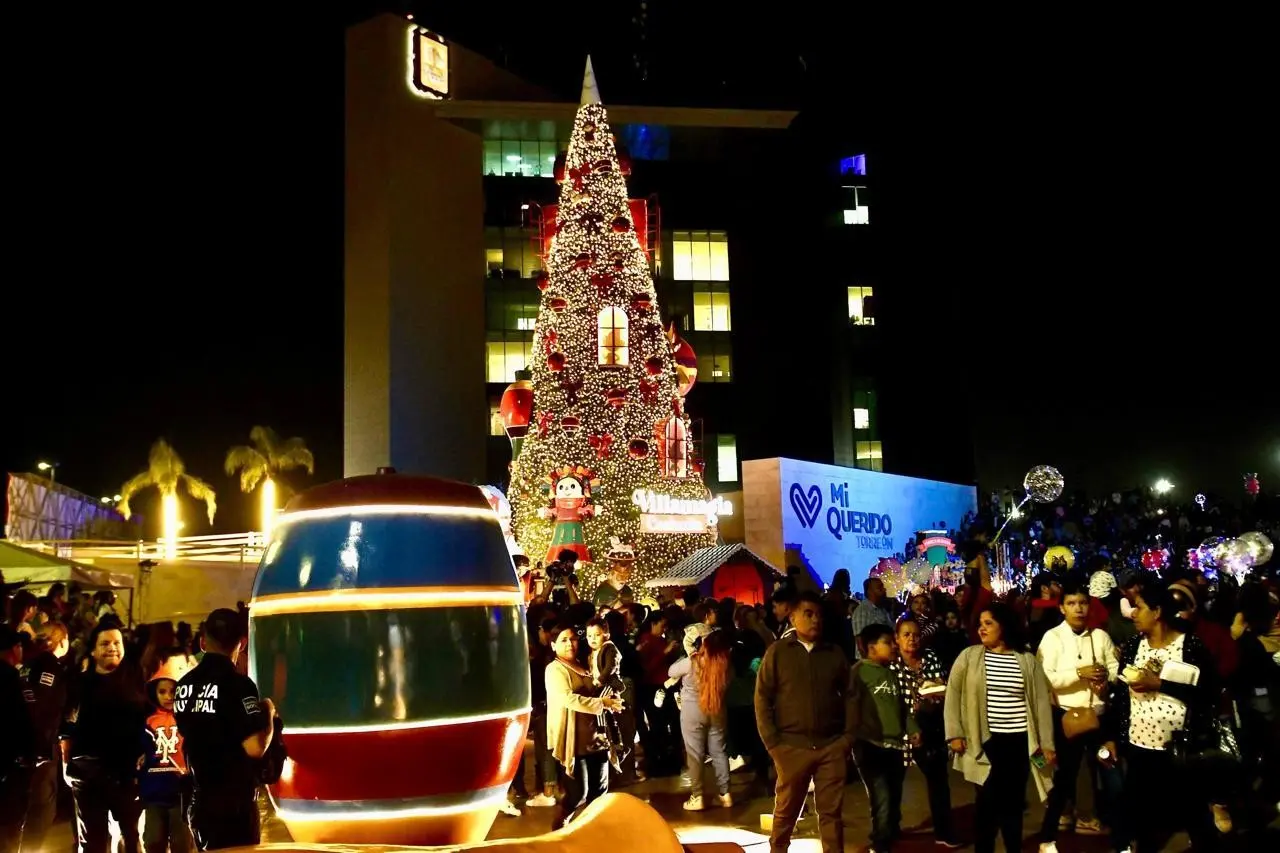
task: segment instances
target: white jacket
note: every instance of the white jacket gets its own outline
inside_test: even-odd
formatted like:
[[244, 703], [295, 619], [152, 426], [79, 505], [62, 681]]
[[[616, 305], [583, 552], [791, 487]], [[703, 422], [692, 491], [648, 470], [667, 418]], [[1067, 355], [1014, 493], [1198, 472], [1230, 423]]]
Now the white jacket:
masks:
[[1094, 628], [1077, 635], [1065, 621], [1043, 634], [1037, 653], [1053, 692], [1054, 705], [1064, 709], [1092, 707], [1100, 714], [1105, 708], [1105, 700], [1090, 690], [1088, 682], [1077, 675], [1077, 669], [1097, 663], [1106, 667], [1109, 681], [1115, 681], [1119, 668], [1118, 654], [1113, 642], [1104, 630]]

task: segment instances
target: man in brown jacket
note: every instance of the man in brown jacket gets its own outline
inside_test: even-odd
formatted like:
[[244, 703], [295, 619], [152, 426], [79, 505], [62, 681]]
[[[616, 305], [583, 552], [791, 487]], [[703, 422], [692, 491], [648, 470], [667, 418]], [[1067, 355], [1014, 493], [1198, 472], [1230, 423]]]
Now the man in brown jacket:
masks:
[[840, 647], [822, 640], [822, 601], [816, 593], [802, 593], [792, 614], [794, 632], [768, 647], [757, 674], [754, 704], [759, 733], [775, 765], [777, 778], [770, 853], [786, 853], [811, 780], [814, 785], [822, 853], [843, 853], [842, 809], [848, 758], [857, 721], [849, 690], [850, 665]]

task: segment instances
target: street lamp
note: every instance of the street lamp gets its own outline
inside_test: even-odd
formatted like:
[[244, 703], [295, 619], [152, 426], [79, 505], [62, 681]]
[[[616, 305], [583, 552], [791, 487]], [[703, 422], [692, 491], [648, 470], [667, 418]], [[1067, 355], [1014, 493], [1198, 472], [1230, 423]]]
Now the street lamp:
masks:
[[1159, 478], [1153, 486], [1153, 491], [1158, 495], [1162, 495], [1166, 494], [1174, 489], [1174, 484], [1165, 478]]

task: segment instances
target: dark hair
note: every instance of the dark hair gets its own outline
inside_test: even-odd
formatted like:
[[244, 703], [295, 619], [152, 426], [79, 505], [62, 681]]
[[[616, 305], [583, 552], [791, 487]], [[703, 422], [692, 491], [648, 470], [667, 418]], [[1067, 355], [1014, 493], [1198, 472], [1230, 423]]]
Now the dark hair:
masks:
[[681, 599], [686, 607], [691, 607], [698, 603], [701, 599], [701, 594], [696, 585], [691, 585], [685, 587], [681, 594]]
[[830, 590], [838, 590], [846, 592], [851, 591], [851, 577], [847, 568], [838, 568], [834, 574], [830, 586]]
[[894, 630], [895, 634], [899, 630], [905, 625], [909, 624], [913, 624], [920, 628], [920, 620], [909, 610], [899, 617], [895, 624]]
[[94, 627], [90, 632], [86, 644], [86, 650], [90, 652], [95, 648], [101, 634], [110, 630], [119, 631], [123, 634], [123, 626], [119, 619], [108, 614], [102, 618]]
[[1065, 602], [1066, 598], [1073, 595], [1080, 596], [1084, 596], [1087, 601], [1090, 597], [1088, 584], [1078, 579], [1072, 578], [1064, 582], [1061, 601]]
[[1085, 559], [1084, 568], [1087, 576], [1091, 577], [1095, 572], [1109, 569], [1111, 562], [1108, 558], [1100, 554], [1094, 554]]
[[960, 549], [962, 558], [967, 563], [971, 563], [986, 552], [986, 544], [976, 539], [970, 539], [961, 545]]
[[550, 634], [561, 621], [560, 615], [549, 615], [551, 616], [546, 616], [541, 619], [538, 626], [541, 631], [544, 631]]
[[895, 636], [895, 629], [882, 623], [873, 623], [866, 626], [859, 634], [858, 638], [864, 647], [868, 647], [878, 641], [882, 636]]
[[204, 641], [207, 651], [229, 653], [238, 646], [245, 634], [240, 613], [227, 608], [220, 608], [212, 611], [204, 623]]
[[801, 603], [807, 602], [815, 605], [821, 610], [823, 603], [822, 598], [815, 592], [811, 590], [806, 590], [798, 595], [795, 600], [797, 606]]
[[572, 549], [565, 548], [558, 552], [556, 561], [560, 563], [566, 563], [571, 566], [576, 564], [579, 556], [577, 552]]
[[716, 603], [709, 599], [702, 599], [694, 605], [692, 612], [693, 619], [698, 622], [704, 622], [708, 614], [716, 609]]
[[1038, 574], [1033, 577], [1030, 584], [1030, 592], [1034, 598], [1040, 598], [1041, 590], [1047, 587], [1050, 588], [1050, 593], [1052, 592], [1051, 588], [1056, 579], [1048, 572], [1046, 571]]
[[573, 624], [565, 621], [560, 621], [556, 625], [550, 634], [553, 641], [557, 641], [560, 635], [567, 631], [571, 633], [576, 639], [578, 635], [577, 630]]
[[1000, 626], [1002, 639], [1006, 647], [1017, 652], [1025, 652], [1027, 647], [1025, 632], [1021, 619], [1010, 606], [1002, 602], [993, 602], [984, 607], [981, 612], [989, 613], [994, 621]]
[[883, 580], [877, 576], [868, 576], [862, 583], [864, 595], [868, 594], [874, 585], [878, 583], [883, 587]]
[[610, 627], [605, 618], [599, 617], [594, 617], [587, 622], [585, 627], [587, 628], [596, 627], [600, 629], [606, 638], [610, 638], [611, 634]]
[[1171, 585], [1161, 578], [1151, 575], [1144, 582], [1137, 594], [1149, 608], [1159, 610], [1159, 620], [1175, 630], [1185, 633], [1190, 629], [1191, 625], [1189, 621], [1183, 618], [1179, 614], [1195, 608], [1195, 601], [1183, 587]]
[[787, 586], [783, 586], [772, 593], [771, 600], [774, 603], [785, 603], [793, 606], [798, 602], [798, 598], [794, 589]]

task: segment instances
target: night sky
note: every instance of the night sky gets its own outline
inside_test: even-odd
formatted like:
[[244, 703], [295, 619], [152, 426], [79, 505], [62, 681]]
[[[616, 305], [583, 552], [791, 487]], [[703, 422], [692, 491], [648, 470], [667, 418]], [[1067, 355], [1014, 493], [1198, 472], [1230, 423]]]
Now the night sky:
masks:
[[[1263, 54], [1242, 42], [1240, 21], [1222, 41], [1202, 18], [1188, 33], [1162, 21], [1158, 39], [1140, 21], [1068, 28], [1050, 21], [903, 30], [870, 13], [789, 11], [771, 21], [743, 15], [741, 4], [650, 2], [644, 52], [634, 22], [639, 3], [560, 4], [572, 26], [531, 4], [434, 11], [424, 3], [417, 20], [572, 98], [577, 94], [584, 52], [592, 52], [606, 101], [818, 108], [842, 117], [849, 141], [888, 153], [884, 189], [910, 201], [911, 225], [898, 234], [902, 277], [924, 296], [920, 327], [892, 347], [954, 404], [921, 412], [934, 430], [967, 419], [983, 484], [1016, 482], [1032, 463], [1056, 463], [1072, 485], [1109, 490], [1168, 476], [1181, 488], [1239, 494], [1242, 471], [1259, 470], [1269, 491], [1280, 481], [1280, 420], [1274, 259], [1263, 254], [1274, 219], [1274, 155], [1263, 150]], [[41, 10], [8, 20], [23, 43], [8, 94], [8, 276], [0, 288], [6, 370], [0, 462], [7, 471], [30, 471], [41, 457], [59, 461], [58, 479], [92, 494], [109, 494], [144, 466], [150, 442], [164, 435], [220, 495], [219, 529], [244, 529], [250, 506], [221, 471], [222, 455], [258, 422], [306, 439], [317, 455], [317, 481], [342, 475], [342, 30], [383, 6], [364, 2], [298, 21], [183, 7], [159, 19], [126, 8], [73, 22]], [[786, 192], [785, 178], [760, 183], [769, 203]], [[637, 78], [636, 54], [646, 61], [647, 80]]]

